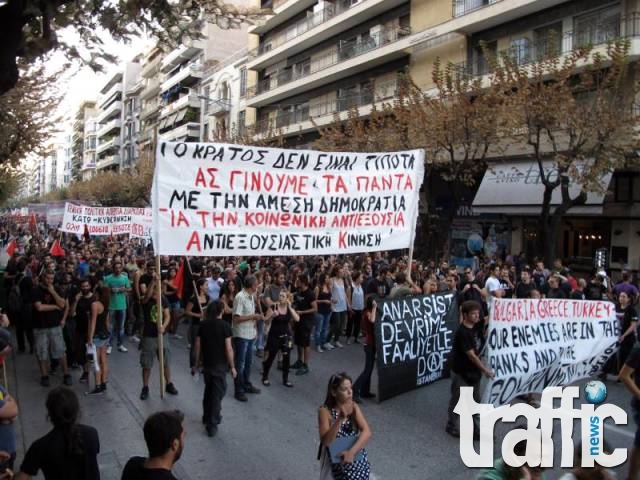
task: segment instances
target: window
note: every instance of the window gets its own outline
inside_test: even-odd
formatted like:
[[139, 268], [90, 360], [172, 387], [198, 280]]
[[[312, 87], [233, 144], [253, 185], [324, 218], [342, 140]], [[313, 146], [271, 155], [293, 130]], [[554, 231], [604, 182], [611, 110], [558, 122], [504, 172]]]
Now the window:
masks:
[[240, 96], [243, 97], [246, 95], [247, 87], [247, 71], [246, 67], [242, 67], [240, 70]]
[[237, 123], [237, 130], [240, 135], [244, 134], [246, 126], [246, 110], [242, 110], [238, 112]]
[[484, 49], [479, 45], [474, 48], [473, 53], [473, 68], [472, 73], [475, 75], [483, 75], [489, 73], [490, 69], [489, 59], [497, 54], [497, 41], [485, 43]]
[[618, 173], [614, 175], [614, 194], [615, 202], [624, 203], [640, 202], [640, 177], [633, 174], [622, 172], [624, 173]]
[[616, 6], [603, 9], [583, 15], [574, 18], [575, 46], [590, 44], [596, 45], [608, 42], [620, 36], [620, 7]]
[[528, 63], [531, 61], [530, 46], [530, 39], [523, 37], [512, 41], [510, 47], [510, 54], [514, 61], [519, 65], [523, 65]]
[[558, 55], [563, 51], [562, 44], [563, 40], [562, 29], [562, 22], [557, 22], [534, 30], [534, 54], [536, 60], [542, 59], [546, 57], [552, 57]]

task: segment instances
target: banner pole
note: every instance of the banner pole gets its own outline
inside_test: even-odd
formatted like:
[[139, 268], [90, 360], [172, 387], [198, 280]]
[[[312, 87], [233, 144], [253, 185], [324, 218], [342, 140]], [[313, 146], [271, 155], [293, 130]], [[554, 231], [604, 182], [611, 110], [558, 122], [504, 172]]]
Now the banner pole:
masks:
[[[162, 302], [161, 264], [158, 248], [158, 245], [154, 242], [154, 249], [156, 264], [156, 269], [158, 278], [157, 285], [156, 285], [158, 298], [157, 303], [157, 340], [160, 382], [160, 394], [161, 398], [165, 398], [164, 353], [164, 345], [163, 332], [161, 331], [164, 321]], [[154, 129], [153, 142], [153, 147], [152, 152], [155, 157], [156, 153], [158, 139], [158, 129], [156, 125]], [[155, 165], [157, 169], [157, 159], [155, 159]], [[157, 232], [156, 238], [160, 235]]]
[[411, 278], [412, 270], [412, 265], [414, 253], [415, 238], [417, 225], [417, 221], [419, 213], [418, 205], [416, 205], [416, 213], [412, 221], [410, 236], [411, 242], [409, 248], [408, 262], [407, 269], [407, 276], [410, 281], [412, 281], [412, 276]]

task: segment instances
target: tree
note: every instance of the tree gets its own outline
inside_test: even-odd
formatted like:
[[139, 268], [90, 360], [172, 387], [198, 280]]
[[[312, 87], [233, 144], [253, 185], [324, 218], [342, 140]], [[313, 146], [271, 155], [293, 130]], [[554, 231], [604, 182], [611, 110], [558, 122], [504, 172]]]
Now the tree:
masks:
[[54, 75], [45, 74], [43, 65], [29, 67], [25, 66], [23, 75], [12, 90], [0, 96], [0, 165], [6, 164], [15, 165], [29, 154], [43, 155], [46, 147], [46, 141], [54, 130], [56, 122], [55, 111], [58, 104], [57, 91]]
[[564, 56], [552, 51], [536, 62], [528, 65], [521, 65], [511, 56], [504, 54], [494, 62], [494, 76], [496, 83], [503, 85], [517, 128], [507, 135], [511, 142], [526, 148], [537, 166], [544, 191], [541, 201], [538, 235], [538, 245], [547, 263], [555, 259], [556, 245], [562, 218], [574, 207], [585, 205], [588, 194], [594, 192], [604, 194], [609, 186], [603, 180], [606, 176], [625, 164], [638, 145], [636, 130], [637, 116], [634, 110], [635, 91], [633, 74], [628, 67], [628, 42], [617, 41], [600, 50], [587, 46], [575, 50]]
[[[431, 252], [445, 252], [449, 244], [450, 227], [462, 198], [464, 188], [473, 185], [486, 166], [485, 160], [491, 148], [499, 149], [499, 131], [510, 117], [504, 109], [504, 102], [498, 85], [484, 85], [482, 81], [463, 74], [452, 64], [444, 65], [439, 61], [435, 61], [432, 77], [434, 88], [428, 92], [422, 91], [408, 75], [400, 75], [398, 82], [397, 98], [392, 102], [383, 103], [380, 107], [374, 104], [370, 115], [363, 118], [357, 108], [350, 110], [345, 121], [338, 113], [330, 126], [318, 128], [321, 136], [314, 146], [322, 150], [362, 151], [373, 152], [423, 148], [426, 152], [427, 196], [431, 214], [421, 222], [422, 238], [421, 245]], [[442, 211], [435, 212], [436, 192], [430, 185], [437, 176], [443, 181], [451, 197], [448, 207]]]
[[[129, 0], [117, 2], [94, 0], [8, 0], [0, 4], [0, 30], [3, 34], [0, 44], [0, 96], [16, 85], [20, 76], [19, 59], [28, 65], [54, 49], [63, 51], [68, 59], [79, 59], [98, 71], [102, 70], [102, 63], [109, 64], [115, 62], [115, 57], [104, 51], [100, 33], [105, 30], [116, 40], [123, 40], [144, 32], [158, 38], [161, 45], [175, 46], [191, 38], [201, 38], [201, 26], [206, 22], [216, 23], [221, 29], [234, 28], [244, 22], [250, 23], [263, 16], [267, 11], [258, 9], [241, 7], [215, 0]], [[64, 35], [59, 35], [61, 29], [72, 30]]]
[[11, 199], [16, 197], [20, 190], [20, 188], [26, 179], [25, 173], [21, 170], [8, 164], [2, 164], [0, 167], [0, 205], [4, 205]]

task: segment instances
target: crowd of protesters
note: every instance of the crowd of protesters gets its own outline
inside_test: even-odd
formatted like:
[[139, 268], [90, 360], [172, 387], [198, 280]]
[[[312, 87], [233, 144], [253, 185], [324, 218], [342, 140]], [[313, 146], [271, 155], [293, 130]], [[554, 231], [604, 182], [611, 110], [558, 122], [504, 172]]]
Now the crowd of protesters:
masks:
[[[9, 294], [8, 315], [15, 328], [18, 352], [36, 354], [42, 387], [50, 387], [50, 373], [60, 367], [64, 384], [87, 383], [92, 369], [96, 386], [87, 392], [89, 396], [106, 394], [109, 377], [109, 354], [127, 354], [127, 340], [139, 343], [142, 384], [140, 399], [148, 399], [151, 370], [158, 355], [158, 334], [163, 336], [165, 392], [177, 396], [178, 391], [171, 378], [171, 342], [186, 342], [190, 348], [189, 361], [194, 376], [201, 372], [206, 380], [202, 420], [209, 436], [216, 435], [228, 371], [234, 379], [234, 398], [242, 403], [262, 391], [251, 381], [254, 356], [262, 362], [261, 387], [271, 387], [271, 369], [275, 362], [281, 371], [281, 384], [289, 389], [305, 377], [322, 355], [351, 344], [364, 344], [363, 371], [353, 383], [346, 374], [330, 379], [325, 405], [318, 414], [322, 443], [357, 430], [363, 434], [352, 454], [362, 448], [372, 433], [358, 404], [375, 395], [370, 386], [376, 350], [373, 328], [378, 300], [412, 295], [455, 291], [461, 308], [461, 326], [455, 335], [452, 365], [452, 406], [461, 385], [478, 385], [478, 376], [467, 378], [470, 371], [492, 376], [479, 358], [482, 330], [474, 326], [485, 323], [494, 298], [565, 298], [616, 301], [622, 334], [620, 351], [602, 374], [619, 372], [631, 350], [636, 334], [638, 289], [630, 272], [624, 272], [616, 285], [602, 271], [585, 278], [573, 274], [559, 259], [548, 267], [542, 261], [521, 256], [489, 259], [476, 269], [431, 261], [416, 260], [409, 266], [407, 256], [381, 252], [348, 256], [213, 258], [160, 258], [158, 271], [152, 249], [139, 240], [122, 238], [81, 238], [51, 233], [33, 237], [25, 232], [13, 238], [3, 285]], [[331, 468], [334, 478], [368, 478], [368, 459], [348, 454], [346, 463], [357, 467]], [[167, 454], [175, 461], [179, 457], [182, 440], [173, 432], [172, 444], [153, 446], [153, 452]], [[122, 478], [141, 478], [133, 475], [147, 464], [131, 460]], [[455, 415], [450, 412], [446, 432], [459, 436]], [[184, 338], [178, 327], [182, 321], [188, 324]], [[6, 248], [10, 238], [4, 231], [0, 236]], [[33, 461], [26, 464], [27, 470], [35, 468]]]

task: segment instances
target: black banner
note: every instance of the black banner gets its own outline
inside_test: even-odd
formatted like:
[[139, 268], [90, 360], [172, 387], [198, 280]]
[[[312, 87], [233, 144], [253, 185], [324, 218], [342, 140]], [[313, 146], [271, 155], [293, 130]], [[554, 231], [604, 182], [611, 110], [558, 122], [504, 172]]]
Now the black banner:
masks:
[[382, 401], [402, 393], [433, 382], [445, 377], [447, 359], [452, 348], [453, 334], [458, 324], [458, 311], [455, 291], [431, 295], [409, 296], [402, 298], [378, 302], [375, 330], [377, 347], [378, 384], [378, 399]]

